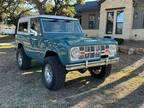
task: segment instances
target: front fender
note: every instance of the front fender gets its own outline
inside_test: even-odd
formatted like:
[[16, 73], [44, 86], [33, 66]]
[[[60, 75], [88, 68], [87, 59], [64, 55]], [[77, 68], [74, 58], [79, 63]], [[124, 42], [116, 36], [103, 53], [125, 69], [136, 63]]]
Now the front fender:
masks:
[[57, 42], [59, 43], [53, 42], [49, 42], [47, 45], [47, 47], [45, 51], [45, 55], [47, 51], [51, 51], [56, 53], [58, 56], [62, 64], [65, 65], [69, 60], [69, 47], [68, 46], [63, 44], [64, 43]]

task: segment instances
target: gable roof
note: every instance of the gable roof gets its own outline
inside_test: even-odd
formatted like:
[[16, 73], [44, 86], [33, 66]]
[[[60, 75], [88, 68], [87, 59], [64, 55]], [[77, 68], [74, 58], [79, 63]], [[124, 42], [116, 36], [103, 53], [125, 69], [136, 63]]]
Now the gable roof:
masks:
[[82, 4], [76, 5], [76, 7], [75, 8], [77, 13], [80, 13], [84, 11], [93, 9], [98, 10], [100, 9], [100, 5], [99, 1], [95, 0], [97, 1], [92, 1], [84, 3], [86, 4]]

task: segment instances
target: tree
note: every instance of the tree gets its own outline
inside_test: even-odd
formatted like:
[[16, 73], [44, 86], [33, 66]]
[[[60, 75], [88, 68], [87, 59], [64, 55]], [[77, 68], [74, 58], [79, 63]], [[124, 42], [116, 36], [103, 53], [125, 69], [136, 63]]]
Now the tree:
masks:
[[[18, 20], [21, 16], [25, 14], [25, 15], [28, 14], [29, 16], [29, 11], [31, 11], [33, 8], [33, 6], [26, 6], [31, 4], [27, 3], [29, 2], [25, 2], [25, 0], [1, 0], [0, 5], [1, 5], [0, 10], [0, 18], [1, 20], [3, 16], [4, 16], [9, 19], [9, 24], [13, 24], [16, 25]], [[32, 13], [33, 13], [35, 12], [30, 12]]]
[[[31, 12], [29, 11], [33, 10], [34, 7], [30, 4], [24, 0], [1, 0], [0, 5], [1, 5], [0, 10], [0, 21], [2, 21], [3, 17], [7, 18], [8, 19], [7, 24], [14, 24], [16, 27], [17, 30], [17, 24], [20, 17], [24, 15], [32, 15], [33, 13], [35, 14], [36, 12]], [[15, 31], [16, 33], [16, 30]]]
[[38, 10], [39, 14], [48, 14], [59, 15], [70, 16], [74, 16], [76, 12], [75, 11], [75, 6], [79, 4], [83, 4], [84, 2], [84, 0], [1, 0], [0, 3], [1, 7], [0, 8], [0, 21], [1, 21], [3, 16], [5, 16], [9, 19], [8, 22], [9, 24], [13, 24], [16, 25], [16, 29], [17, 28], [17, 24], [20, 17], [24, 15], [31, 15], [36, 14], [36, 10], [37, 12]]
[[28, 1], [35, 4], [39, 12], [39, 14], [46, 14], [50, 13], [48, 14], [58, 15], [73, 16], [75, 15], [75, 6], [79, 4], [83, 4], [85, 0], [26, 0]]

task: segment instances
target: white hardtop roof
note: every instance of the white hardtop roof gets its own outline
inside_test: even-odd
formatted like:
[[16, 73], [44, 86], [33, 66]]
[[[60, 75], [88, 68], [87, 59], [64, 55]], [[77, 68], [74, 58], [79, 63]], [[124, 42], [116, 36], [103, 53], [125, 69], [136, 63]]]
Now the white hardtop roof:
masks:
[[70, 17], [63, 16], [49, 15], [36, 15], [38, 16], [33, 16], [23, 17], [18, 20], [20, 21], [24, 21], [28, 20], [32, 18], [46, 18], [53, 19], [57, 19], [70, 20], [78, 20], [78, 19]]

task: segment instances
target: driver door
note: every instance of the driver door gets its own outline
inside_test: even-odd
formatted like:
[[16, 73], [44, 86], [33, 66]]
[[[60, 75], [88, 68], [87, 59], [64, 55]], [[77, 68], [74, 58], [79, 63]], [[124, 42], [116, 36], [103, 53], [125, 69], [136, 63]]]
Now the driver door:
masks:
[[40, 22], [39, 18], [32, 18], [30, 22], [30, 37], [31, 51], [32, 53], [31, 54], [32, 58], [39, 59], [40, 57], [40, 43], [42, 39], [40, 26]]

